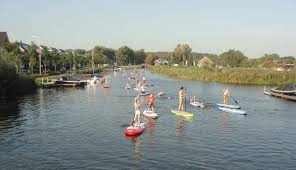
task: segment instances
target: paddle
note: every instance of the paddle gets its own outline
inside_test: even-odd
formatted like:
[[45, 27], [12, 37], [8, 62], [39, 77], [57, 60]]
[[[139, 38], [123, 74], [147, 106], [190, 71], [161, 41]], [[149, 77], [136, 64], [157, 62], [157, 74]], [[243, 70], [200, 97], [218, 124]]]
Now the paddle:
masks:
[[230, 96], [234, 101], [236, 104], [240, 103], [236, 100], [230, 95]]

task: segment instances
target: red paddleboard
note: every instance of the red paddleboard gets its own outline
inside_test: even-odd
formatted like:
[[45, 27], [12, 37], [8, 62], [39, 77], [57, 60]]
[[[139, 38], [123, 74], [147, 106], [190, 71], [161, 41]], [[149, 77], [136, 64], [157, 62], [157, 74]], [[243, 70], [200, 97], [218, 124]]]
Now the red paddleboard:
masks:
[[142, 123], [141, 122], [140, 127], [138, 127], [130, 126], [126, 128], [125, 133], [126, 136], [137, 136], [141, 134], [145, 131], [145, 125], [146, 124]]

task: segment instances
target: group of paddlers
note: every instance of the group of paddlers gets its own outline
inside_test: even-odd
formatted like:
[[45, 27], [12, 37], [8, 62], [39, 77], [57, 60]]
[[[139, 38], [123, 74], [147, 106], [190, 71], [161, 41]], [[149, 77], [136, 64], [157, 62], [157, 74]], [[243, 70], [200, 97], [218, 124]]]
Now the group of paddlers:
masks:
[[[135, 106], [135, 112], [134, 116], [133, 123], [132, 125], [137, 127], [140, 126], [140, 118], [141, 110], [140, 112], [141, 104], [140, 95], [138, 94], [135, 99], [134, 108]], [[186, 109], [186, 87], [185, 89], [182, 85], [179, 90], [179, 102], [178, 111], [180, 111], [184, 112]], [[153, 114], [154, 112], [154, 97], [152, 93], [151, 92], [147, 98], [147, 105], [148, 103], [147, 111], [152, 111]], [[229, 89], [227, 87], [223, 89], [223, 98], [224, 104], [227, 104], [229, 99], [230, 95]], [[192, 96], [190, 102], [196, 102], [196, 96]], [[204, 101], [200, 103], [201, 105], [201, 107], [206, 107], [206, 105]]]

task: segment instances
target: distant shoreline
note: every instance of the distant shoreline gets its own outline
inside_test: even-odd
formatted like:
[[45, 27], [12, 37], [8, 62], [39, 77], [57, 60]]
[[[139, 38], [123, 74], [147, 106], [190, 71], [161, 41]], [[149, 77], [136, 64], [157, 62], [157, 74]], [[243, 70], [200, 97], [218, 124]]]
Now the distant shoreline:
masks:
[[274, 86], [281, 85], [289, 83], [296, 83], [296, 70], [282, 72], [276, 71], [264, 70], [245, 68], [222, 68], [206, 67], [202, 68], [194, 67], [173, 67], [167, 66], [159, 67], [153, 66], [148, 68], [151, 72], [156, 73], [167, 76], [171, 78], [182, 80], [190, 80], [212, 82], [227, 83], [231, 84], [252, 85], [265, 85]]

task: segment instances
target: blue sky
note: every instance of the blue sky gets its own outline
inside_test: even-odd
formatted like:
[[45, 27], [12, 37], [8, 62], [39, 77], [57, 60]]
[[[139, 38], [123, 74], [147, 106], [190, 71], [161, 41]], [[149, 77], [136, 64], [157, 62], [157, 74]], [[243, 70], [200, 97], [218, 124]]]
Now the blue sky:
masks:
[[[89, 49], [96, 45], [101, 45], [114, 48], [127, 45], [134, 49], [143, 48], [147, 51], [162, 51], [173, 50], [178, 43], [189, 43], [194, 51], [198, 52], [221, 53], [229, 49], [237, 49], [243, 51], [249, 58], [259, 57], [266, 53], [278, 53], [282, 56], [292, 55], [296, 57], [296, 1], [292, 0], [182, 0], [0, 0], [1, 7], [0, 14], [0, 31], [8, 31], [10, 39], [27, 42], [36, 41], [59, 48], [80, 48]], [[32, 38], [32, 34], [41, 38]]]

